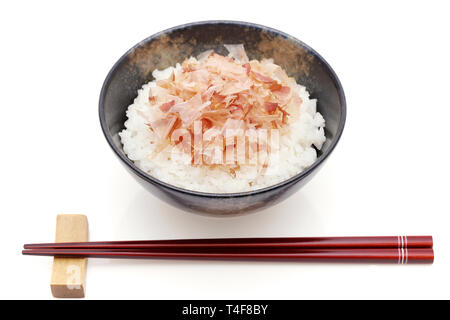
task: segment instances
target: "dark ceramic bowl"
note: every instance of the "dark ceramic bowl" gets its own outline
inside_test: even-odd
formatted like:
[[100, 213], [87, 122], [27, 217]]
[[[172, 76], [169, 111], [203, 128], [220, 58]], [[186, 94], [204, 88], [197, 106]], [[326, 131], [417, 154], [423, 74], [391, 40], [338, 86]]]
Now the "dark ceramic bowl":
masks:
[[[107, 76], [102, 88], [99, 103], [99, 113], [102, 130], [109, 144], [124, 166], [140, 184], [157, 197], [177, 207], [196, 213], [206, 213], [222, 215], [240, 214], [271, 206], [285, 199], [306, 184], [322, 166], [335, 147], [343, 131], [346, 115], [346, 104], [343, 89], [335, 73], [324, 59], [310, 47], [289, 35], [270, 28], [245, 22], [223, 21], [208, 21], [188, 24], [172, 28], [149, 37], [136, 45], [123, 55], [113, 67]], [[302, 85], [306, 86], [312, 98], [318, 98], [318, 110], [326, 120], [326, 141], [318, 155], [317, 161], [310, 167], [301, 173], [281, 183], [257, 191], [227, 194], [206, 193], [187, 190], [162, 182], [139, 169], [125, 156], [118, 134], [124, 127], [127, 107], [132, 103], [142, 85], [153, 79], [151, 72], [156, 68], [161, 70], [209, 49], [213, 49], [220, 54], [227, 55], [223, 43], [243, 43], [250, 59], [272, 58]]]

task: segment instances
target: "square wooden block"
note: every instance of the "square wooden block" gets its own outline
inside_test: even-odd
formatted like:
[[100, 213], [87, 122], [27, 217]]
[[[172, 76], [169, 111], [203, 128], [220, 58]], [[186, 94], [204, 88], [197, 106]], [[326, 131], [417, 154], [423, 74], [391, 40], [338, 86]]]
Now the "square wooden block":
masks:
[[[87, 262], [87, 258], [64, 258], [56, 257], [54, 258], [51, 282], [51, 290], [54, 297], [59, 298], [83, 298], [85, 295], [85, 277]], [[69, 214], [67, 215], [58, 215], [57, 218], [55, 242], [83, 242], [88, 241], [88, 221], [86, 215], [79, 215]]]

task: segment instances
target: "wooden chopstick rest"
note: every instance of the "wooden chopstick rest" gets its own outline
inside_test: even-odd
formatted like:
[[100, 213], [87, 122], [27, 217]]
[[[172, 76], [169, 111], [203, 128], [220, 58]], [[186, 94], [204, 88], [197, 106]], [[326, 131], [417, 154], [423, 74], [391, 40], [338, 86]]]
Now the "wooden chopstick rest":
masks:
[[[59, 298], [81, 298], [85, 297], [85, 277], [87, 262], [87, 258], [72, 258], [54, 257], [51, 281], [51, 290], [54, 297]], [[55, 242], [81, 242], [88, 241], [88, 221], [86, 215], [66, 214], [57, 215]]]

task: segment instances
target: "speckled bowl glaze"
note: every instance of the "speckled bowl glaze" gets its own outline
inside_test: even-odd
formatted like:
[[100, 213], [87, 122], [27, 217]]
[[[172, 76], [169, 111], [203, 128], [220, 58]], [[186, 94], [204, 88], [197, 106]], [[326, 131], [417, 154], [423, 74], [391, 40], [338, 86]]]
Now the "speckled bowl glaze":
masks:
[[[343, 131], [346, 117], [346, 105], [343, 89], [335, 73], [324, 59], [307, 45], [287, 34], [270, 28], [245, 22], [225, 21], [207, 21], [183, 25], [166, 30], [149, 37], [136, 45], [122, 56], [107, 75], [100, 94], [99, 111], [101, 126], [107, 141], [124, 166], [140, 184], [157, 197], [177, 207], [196, 213], [206, 213], [225, 216], [240, 214], [271, 206], [287, 198], [307, 183], [322, 166], [337, 144]], [[250, 59], [272, 58], [302, 85], [306, 86], [312, 98], [318, 98], [318, 110], [326, 119], [326, 141], [315, 163], [303, 172], [281, 183], [257, 191], [227, 194], [205, 193], [183, 189], [158, 180], [137, 168], [124, 152], [118, 134], [124, 127], [127, 108], [137, 95], [137, 90], [145, 83], [153, 79], [151, 73], [156, 68], [161, 70], [182, 61], [189, 56], [195, 56], [208, 49], [213, 49], [218, 53], [227, 55], [223, 43], [243, 43]]]

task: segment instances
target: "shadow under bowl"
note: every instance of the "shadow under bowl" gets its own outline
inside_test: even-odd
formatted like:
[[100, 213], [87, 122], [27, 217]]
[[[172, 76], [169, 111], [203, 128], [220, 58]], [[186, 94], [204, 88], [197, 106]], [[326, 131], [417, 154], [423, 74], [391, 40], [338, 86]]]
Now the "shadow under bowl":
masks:
[[[106, 78], [101, 91], [99, 105], [99, 113], [102, 130], [109, 144], [124, 166], [140, 184], [157, 197], [179, 208], [196, 213], [204, 213], [227, 216], [249, 212], [271, 206], [285, 199], [306, 184], [322, 166], [335, 147], [343, 131], [346, 117], [346, 104], [343, 89], [335, 73], [324, 59], [311, 48], [302, 42], [282, 32], [263, 26], [245, 22], [227, 21], [206, 21], [183, 25], [166, 30], [149, 37], [136, 45], [124, 54], [113, 67]], [[228, 55], [222, 44], [243, 43], [250, 59], [273, 58], [275, 63], [283, 67], [291, 77], [307, 88], [312, 98], [318, 99], [317, 108], [326, 121], [326, 141], [318, 154], [318, 158], [315, 163], [304, 171], [283, 182], [266, 188], [248, 192], [221, 194], [199, 192], [183, 189], [158, 180], [138, 168], [125, 154], [118, 133], [124, 129], [127, 108], [133, 101], [142, 85], [154, 79], [151, 72], [155, 69], [163, 69], [182, 61], [189, 56], [195, 56], [208, 49], [213, 49], [219, 54]]]

